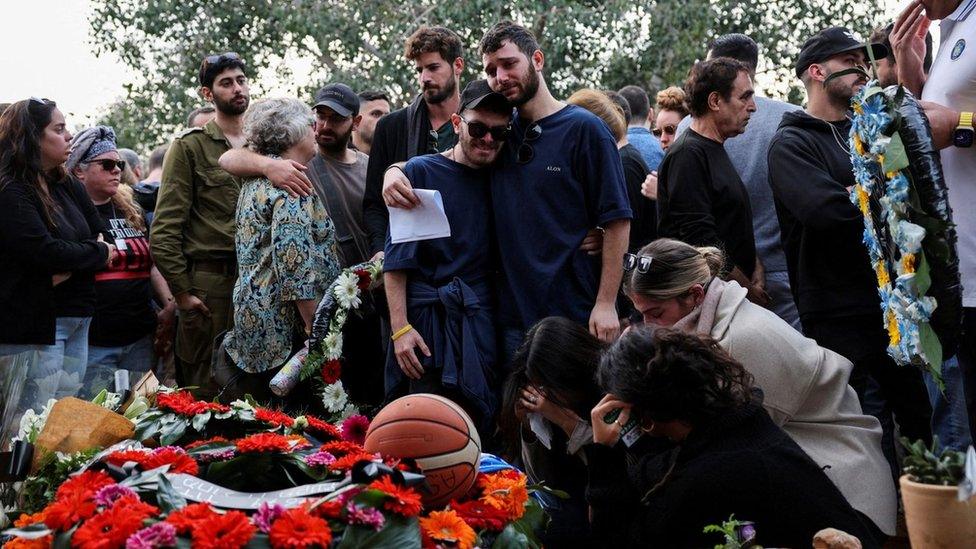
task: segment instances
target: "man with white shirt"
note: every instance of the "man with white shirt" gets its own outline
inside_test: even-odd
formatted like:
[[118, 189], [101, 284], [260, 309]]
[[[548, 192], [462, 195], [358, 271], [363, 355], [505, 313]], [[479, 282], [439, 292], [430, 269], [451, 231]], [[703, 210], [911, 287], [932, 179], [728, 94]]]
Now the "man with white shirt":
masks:
[[[974, 118], [976, 107], [976, 0], [914, 0], [900, 15], [890, 36], [895, 56], [899, 82], [921, 98], [931, 125], [935, 144], [941, 148], [941, 160], [958, 237], [957, 246], [963, 290], [963, 333], [959, 339], [958, 362], [959, 372], [954, 372], [948, 362], [944, 367], [948, 394], [951, 400], [954, 383], [958, 384], [961, 372], [971, 435], [976, 438], [973, 428], [976, 424], [976, 207], [976, 156]], [[925, 51], [924, 38], [931, 20], [940, 20], [941, 42], [937, 55], [927, 79], [922, 67]]]

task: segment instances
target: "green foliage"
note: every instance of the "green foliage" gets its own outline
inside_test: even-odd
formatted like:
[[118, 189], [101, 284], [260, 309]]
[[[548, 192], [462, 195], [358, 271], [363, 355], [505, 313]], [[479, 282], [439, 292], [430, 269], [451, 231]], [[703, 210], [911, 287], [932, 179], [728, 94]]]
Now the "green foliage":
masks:
[[[466, 66], [462, 82], [482, 74], [477, 45], [484, 31], [501, 19], [511, 18], [535, 31], [546, 57], [548, 83], [558, 98], [586, 85], [614, 89], [634, 83], [654, 91], [682, 82], [694, 60], [704, 58], [708, 41], [721, 34], [741, 31], [755, 38], [762, 50], [760, 80], [773, 83], [766, 94], [796, 100], [802, 97], [791, 67], [803, 38], [827, 26], [842, 23], [865, 35], [881, 22], [874, 7], [854, 0], [764, 0], [755, 4], [731, 0], [660, 0], [644, 2], [617, 0], [521, 0], [517, 2], [432, 0], [377, 0], [368, 2], [299, 0], [284, 2], [238, 0], [216, 4], [203, 0], [93, 0], [89, 19], [91, 39], [97, 53], [115, 53], [138, 77], [126, 87], [125, 95], [105, 110], [102, 121], [116, 127], [121, 145], [145, 151], [169, 139], [182, 125], [187, 112], [203, 103], [197, 94], [197, 71], [204, 55], [235, 50], [248, 62], [254, 98], [270, 92], [309, 98], [314, 89], [329, 81], [344, 81], [357, 90], [384, 89], [399, 107], [418, 93], [414, 68], [402, 57], [404, 39], [422, 24], [443, 25], [456, 30], [464, 42]], [[310, 67], [295, 75], [295, 66]]]
[[58, 454], [46, 452], [40, 460], [37, 472], [26, 479], [19, 496], [21, 512], [30, 514], [38, 512], [44, 508], [54, 497], [58, 487], [68, 479], [69, 475], [77, 470], [99, 452], [96, 448], [64, 456], [59, 458]]
[[905, 437], [901, 437], [900, 441], [907, 451], [904, 461], [903, 470], [912, 481], [925, 484], [949, 486], [957, 486], [962, 480], [964, 475], [965, 453], [947, 448], [943, 448], [940, 453], [938, 437], [933, 437], [932, 447], [926, 447], [923, 441], [919, 440], [912, 443]]
[[748, 523], [735, 520], [733, 513], [729, 518], [720, 525], [706, 525], [702, 532], [720, 534], [724, 536], [724, 543], [715, 545], [713, 549], [744, 549], [748, 548], [755, 549], [762, 549], [759, 546], [754, 544], [753, 539], [754, 535], [745, 540], [741, 539], [740, 529]]

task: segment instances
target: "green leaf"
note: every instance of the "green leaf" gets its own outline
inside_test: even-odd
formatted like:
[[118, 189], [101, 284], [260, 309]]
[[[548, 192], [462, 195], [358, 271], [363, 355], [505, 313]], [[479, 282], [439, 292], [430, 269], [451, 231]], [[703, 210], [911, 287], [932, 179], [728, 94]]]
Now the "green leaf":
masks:
[[528, 547], [535, 549], [541, 548], [541, 544], [537, 537], [537, 533], [543, 532], [548, 524], [548, 518], [540, 504], [535, 500], [530, 498], [526, 505], [525, 512], [521, 518], [510, 525], [517, 531], [525, 536], [528, 542]]
[[164, 425], [160, 432], [160, 443], [165, 446], [171, 445], [178, 441], [185, 433], [190, 424], [190, 420], [183, 418], [177, 418], [176, 420]]
[[498, 536], [492, 546], [492, 549], [528, 549], [530, 546], [529, 541], [525, 534], [519, 531], [513, 524], [509, 524], [505, 528]]
[[922, 296], [926, 295], [931, 286], [931, 279], [930, 266], [923, 251], [921, 251], [916, 255], [917, 265], [913, 283], [919, 296]]
[[186, 499], [176, 492], [169, 480], [165, 475], [159, 475], [157, 483], [156, 499], [158, 505], [163, 512], [167, 514], [176, 510], [181, 509], [187, 505]]
[[884, 159], [883, 170], [886, 172], [899, 171], [908, 167], [909, 165], [908, 157], [903, 143], [899, 133], [895, 133], [891, 136], [891, 140], [886, 148], [884, 155]]
[[941, 387], [941, 380], [940, 369], [942, 362], [942, 346], [935, 332], [929, 323], [923, 323], [919, 325], [919, 334], [920, 346], [928, 362], [929, 369], [940, 383]]
[[199, 432], [203, 432], [205, 428], [207, 423], [211, 419], [212, 413], [209, 411], [203, 413], [197, 414], [193, 417], [192, 421], [192, 425], [195, 430]]
[[271, 547], [270, 542], [269, 536], [262, 532], [257, 532], [251, 539], [244, 547], [244, 549], [266, 549]]
[[78, 527], [78, 525], [76, 525], [69, 530], [61, 532], [54, 536], [51, 547], [53, 549], [71, 549], [71, 539]]
[[404, 517], [397, 515], [387, 515], [383, 528], [378, 532], [370, 528], [365, 528], [361, 526], [347, 526], [344, 534], [336, 549], [348, 549], [370, 547], [387, 547], [401, 549], [421, 549], [420, 528], [416, 517]]

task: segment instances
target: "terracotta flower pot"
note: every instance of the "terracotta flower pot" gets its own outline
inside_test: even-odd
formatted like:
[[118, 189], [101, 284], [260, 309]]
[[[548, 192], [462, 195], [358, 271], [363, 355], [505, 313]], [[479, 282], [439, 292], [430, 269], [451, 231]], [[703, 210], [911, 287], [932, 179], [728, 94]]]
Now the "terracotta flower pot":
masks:
[[900, 483], [910, 541], [912, 549], [953, 549], [969, 547], [976, 547], [976, 497], [964, 502], [957, 501], [957, 487], [931, 485], [918, 483], [910, 480], [906, 474], [900, 478]]

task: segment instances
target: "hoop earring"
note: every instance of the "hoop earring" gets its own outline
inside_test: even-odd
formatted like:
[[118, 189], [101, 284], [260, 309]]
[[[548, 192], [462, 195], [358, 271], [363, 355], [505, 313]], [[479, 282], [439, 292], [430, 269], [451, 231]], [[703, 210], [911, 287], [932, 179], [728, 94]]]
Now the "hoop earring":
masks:
[[641, 429], [641, 431], [648, 434], [653, 434], [654, 429], [656, 428], [656, 424], [652, 421], [651, 424], [649, 428], [645, 427], [642, 424]]

